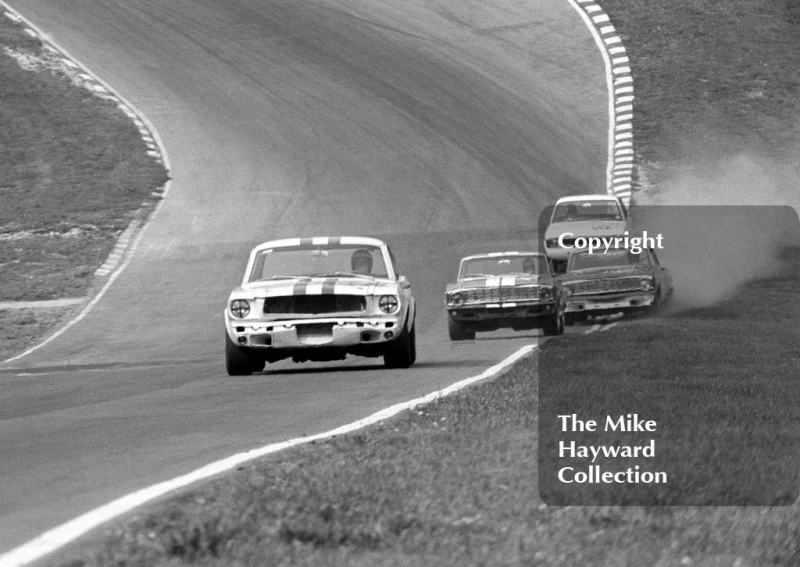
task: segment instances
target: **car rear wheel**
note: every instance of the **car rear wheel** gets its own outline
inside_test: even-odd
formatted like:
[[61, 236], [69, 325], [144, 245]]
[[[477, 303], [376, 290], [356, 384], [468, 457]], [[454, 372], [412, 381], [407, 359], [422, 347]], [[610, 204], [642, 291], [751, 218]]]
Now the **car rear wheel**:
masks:
[[408, 368], [415, 362], [416, 356], [415, 331], [414, 327], [409, 331], [407, 324], [398, 338], [388, 344], [387, 349], [384, 355], [384, 363], [387, 368]]
[[448, 328], [449, 336], [451, 341], [472, 340], [475, 338], [475, 330], [470, 328], [463, 324], [453, 319], [452, 317], [448, 317]]
[[225, 347], [226, 369], [229, 376], [240, 376], [249, 375], [263, 369], [265, 362], [263, 358], [254, 353], [249, 349], [237, 346], [231, 341], [226, 331], [225, 336]]

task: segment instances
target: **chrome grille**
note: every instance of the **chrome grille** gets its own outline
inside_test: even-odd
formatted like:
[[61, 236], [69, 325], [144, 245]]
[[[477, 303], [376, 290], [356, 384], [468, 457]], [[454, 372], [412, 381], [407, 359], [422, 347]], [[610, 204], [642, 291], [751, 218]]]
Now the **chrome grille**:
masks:
[[539, 298], [538, 293], [539, 287], [534, 285], [528, 286], [519, 286], [506, 288], [502, 288], [501, 291], [504, 301], [514, 301], [535, 300]]
[[567, 283], [565, 285], [574, 295], [608, 293], [634, 291], [641, 291], [640, 284], [641, 277], [637, 276], [635, 277], [609, 278], [604, 278]]
[[463, 304], [468, 305], [534, 300], [538, 300], [538, 286], [534, 285], [527, 286], [511, 286], [501, 287], [479, 288], [460, 290], [464, 300]]
[[324, 295], [307, 295], [272, 297], [265, 298], [263, 310], [264, 314], [324, 314], [344, 312], [363, 312], [366, 308], [366, 297], [355, 295], [342, 295], [326, 294]]
[[465, 304], [475, 304], [499, 302], [500, 298], [499, 289], [495, 288], [476, 288], [474, 289], [467, 289], [462, 292]]

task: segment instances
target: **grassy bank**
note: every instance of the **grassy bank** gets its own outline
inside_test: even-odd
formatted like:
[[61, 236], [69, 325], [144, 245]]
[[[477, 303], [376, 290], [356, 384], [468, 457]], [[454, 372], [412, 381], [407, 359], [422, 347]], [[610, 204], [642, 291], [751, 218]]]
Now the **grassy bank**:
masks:
[[717, 160], [725, 160], [742, 153], [797, 165], [800, 106], [800, 48], [800, 4], [794, 0], [728, 0], [724, 2], [705, 0], [599, 0], [627, 47], [635, 87], [634, 118], [634, 141], [648, 174], [656, 184], [675, 175], [675, 169], [694, 168], [706, 169]]
[[[117, 239], [141, 207], [158, 201], [152, 193], [167, 181], [165, 168], [150, 155], [138, 129], [113, 101], [103, 99], [69, 79], [66, 68], [19, 24], [0, 14], [0, 158], [0, 301], [33, 301], [85, 296], [94, 282], [94, 271], [105, 262]], [[28, 312], [25, 319], [35, 321], [26, 325], [20, 337], [11, 312], [0, 315], [0, 360], [38, 340], [61, 319], [61, 311]]]
[[[788, 269], [774, 276], [749, 282], [733, 296], [709, 307], [694, 309], [655, 320], [635, 320], [612, 331], [547, 343], [539, 362], [539, 492], [546, 503], [559, 505], [632, 504], [655, 506], [716, 505], [791, 505], [799, 498], [800, 486], [800, 390], [796, 386], [800, 363], [796, 348], [800, 333], [793, 323], [800, 320], [796, 283], [800, 270], [800, 248], [787, 249], [781, 259]], [[626, 471], [638, 465], [641, 472], [663, 471], [669, 482], [661, 484], [566, 484], [558, 480], [559, 471], [565, 466], [568, 479], [594, 465], [605, 471]], [[647, 446], [652, 454], [637, 458], [603, 456], [601, 447]], [[559, 414], [597, 422], [596, 431], [581, 431], [568, 420], [566, 428]], [[639, 422], [652, 421], [650, 429], [620, 430], [619, 417], [633, 416]], [[601, 456], [583, 458], [567, 449], [573, 441], [576, 447], [596, 447]]]

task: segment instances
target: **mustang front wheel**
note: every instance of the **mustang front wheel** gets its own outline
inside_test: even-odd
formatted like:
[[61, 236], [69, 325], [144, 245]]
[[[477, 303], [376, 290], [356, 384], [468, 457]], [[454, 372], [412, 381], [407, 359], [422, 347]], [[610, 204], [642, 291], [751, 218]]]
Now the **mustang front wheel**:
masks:
[[387, 368], [408, 368], [415, 362], [416, 356], [415, 331], [415, 324], [409, 332], [408, 326], [406, 325], [398, 338], [390, 342], [384, 355], [384, 363]]
[[265, 363], [263, 359], [248, 349], [239, 347], [232, 342], [226, 331], [225, 336], [225, 347], [226, 369], [229, 376], [240, 376], [249, 375], [263, 369]]

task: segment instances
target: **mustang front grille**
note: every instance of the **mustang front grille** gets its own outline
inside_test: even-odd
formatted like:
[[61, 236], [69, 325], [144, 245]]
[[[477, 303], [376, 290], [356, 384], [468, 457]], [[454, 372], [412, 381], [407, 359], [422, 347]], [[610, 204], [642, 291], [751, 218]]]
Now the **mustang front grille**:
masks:
[[635, 291], [642, 291], [640, 286], [641, 276], [628, 277], [606, 278], [567, 283], [566, 287], [570, 290], [573, 295], [596, 294]]
[[326, 294], [324, 295], [307, 295], [272, 297], [265, 298], [263, 312], [267, 314], [326, 314], [342, 312], [362, 312], [366, 310], [366, 297], [356, 295], [340, 295]]

